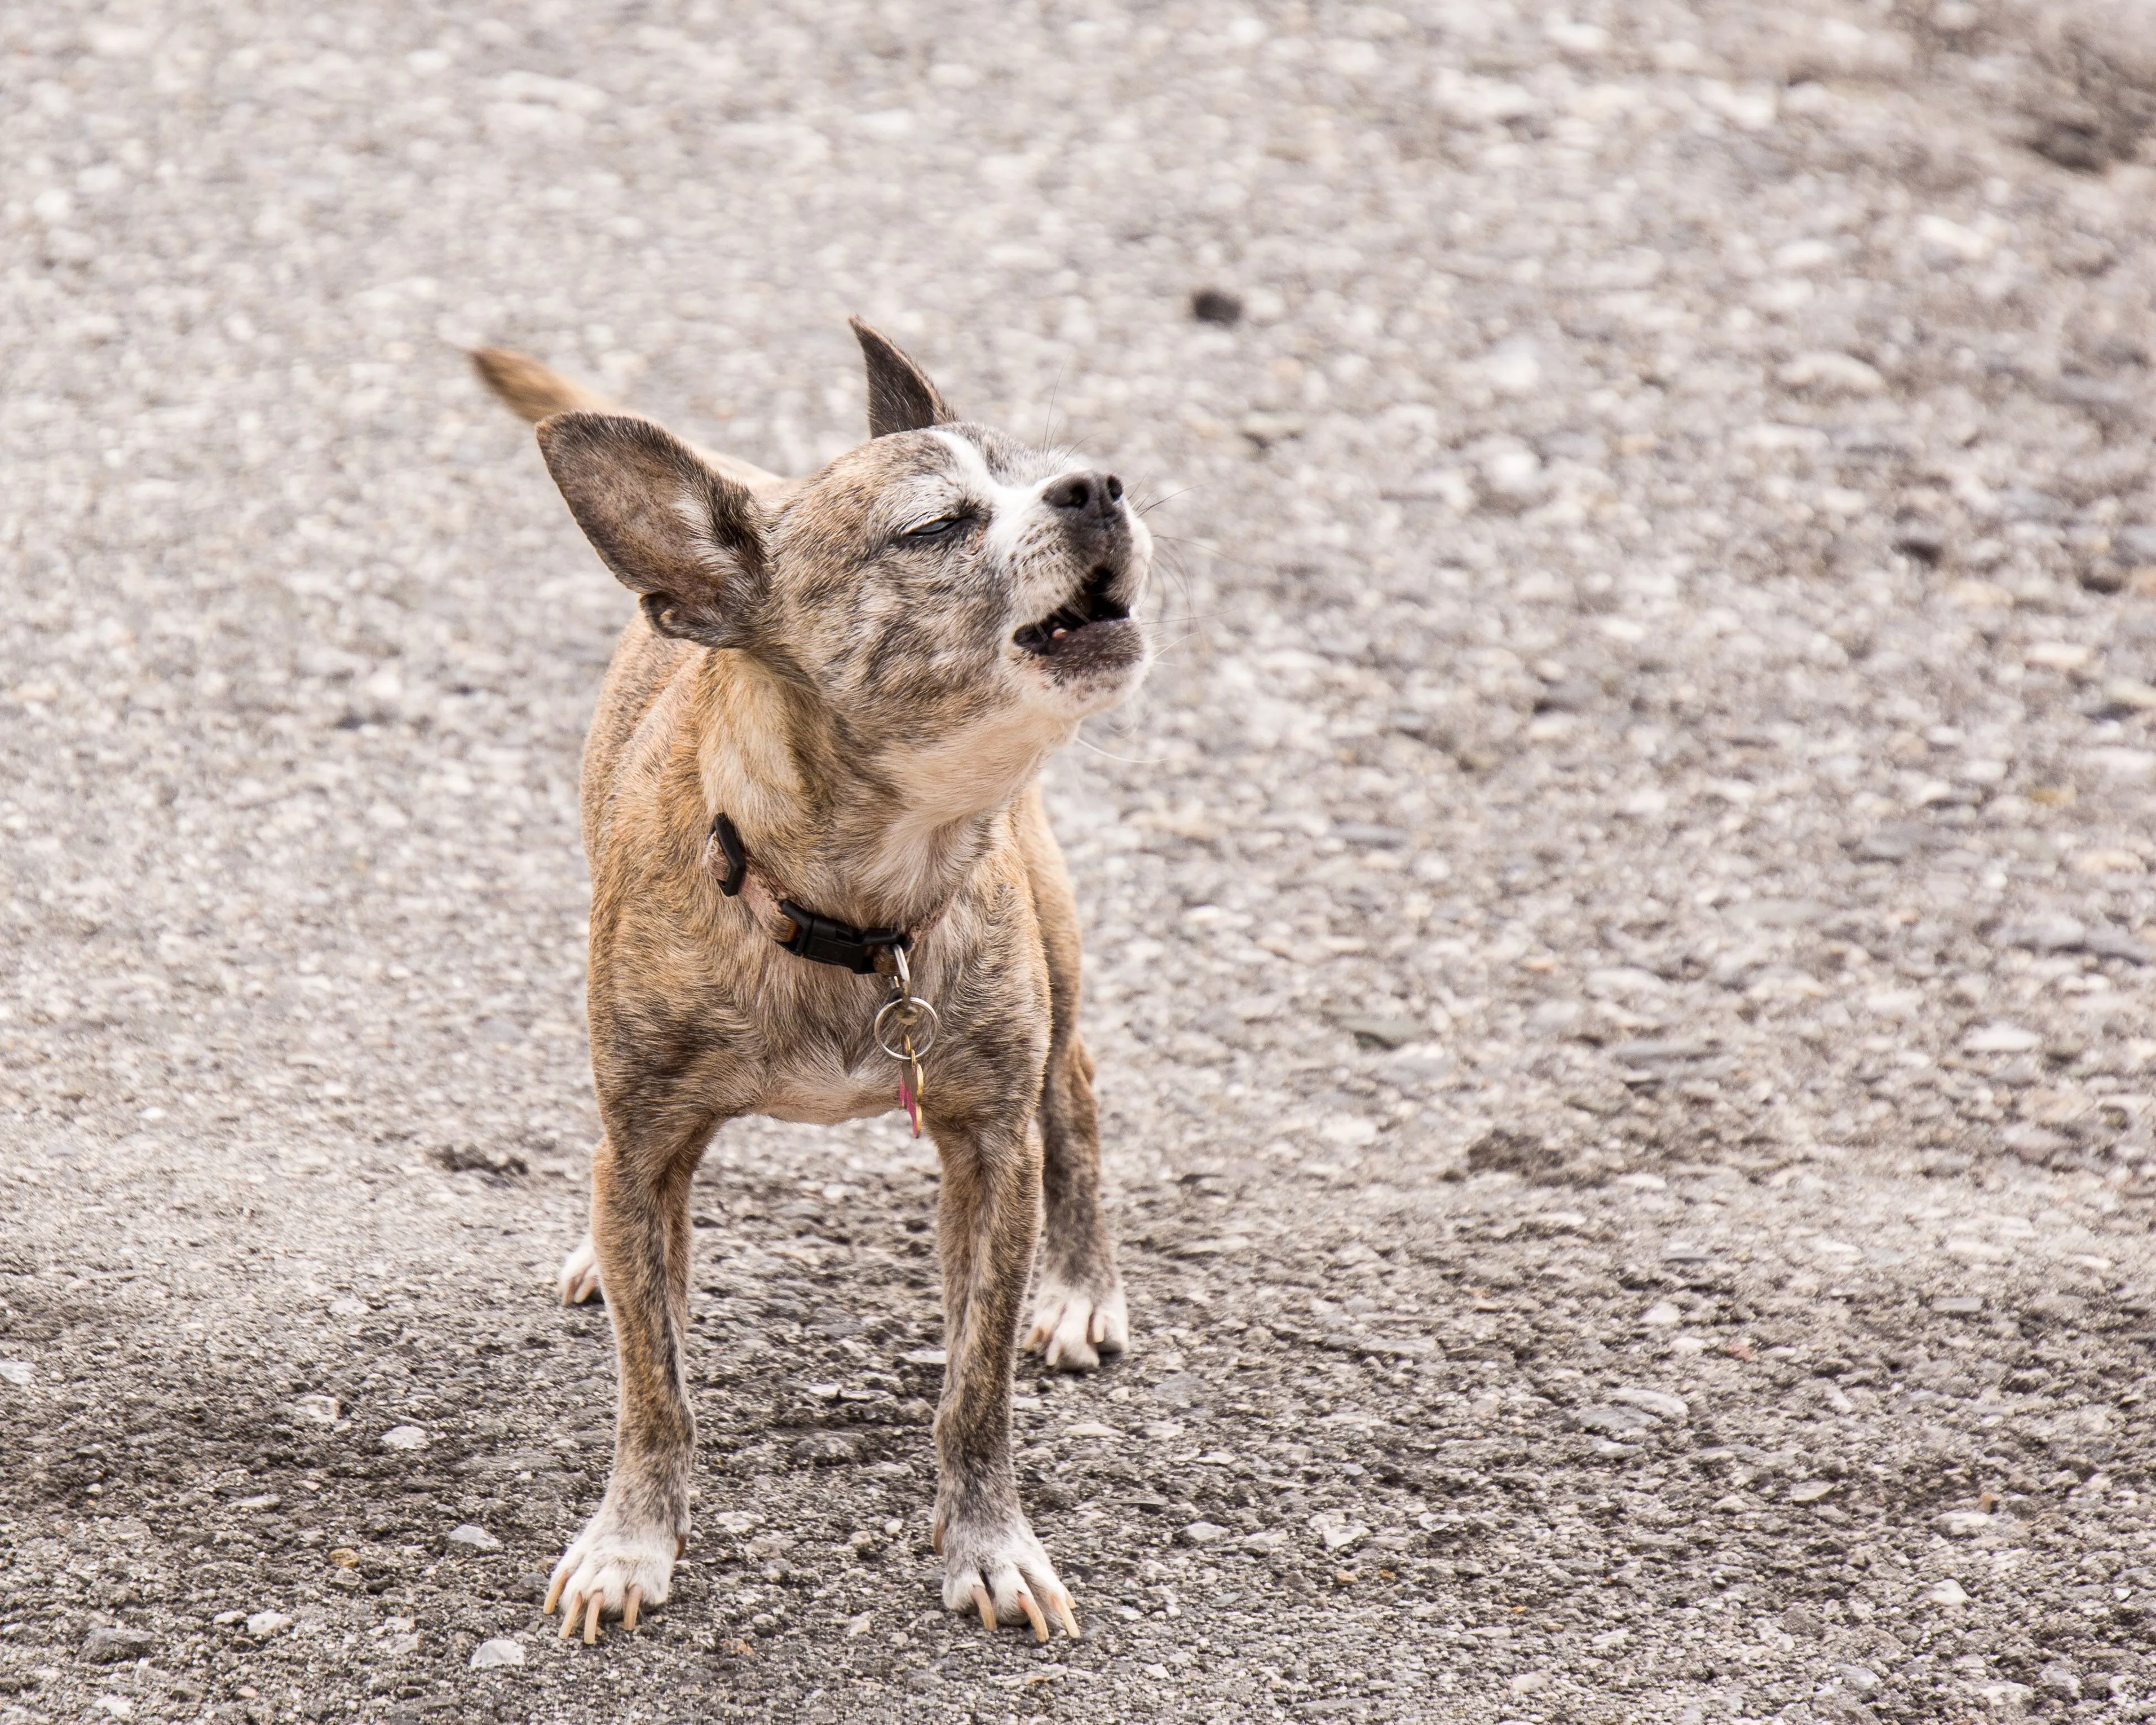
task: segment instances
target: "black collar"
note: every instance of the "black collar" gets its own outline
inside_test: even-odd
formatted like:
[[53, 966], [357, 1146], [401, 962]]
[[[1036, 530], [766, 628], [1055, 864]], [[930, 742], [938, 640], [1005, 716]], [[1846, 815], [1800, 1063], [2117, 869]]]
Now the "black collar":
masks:
[[[773, 937], [784, 949], [803, 958], [866, 975], [890, 971], [890, 954], [910, 947], [913, 938], [906, 930], [894, 928], [860, 928], [808, 910], [773, 894], [789, 932]], [[709, 836], [725, 859], [726, 869], [717, 882], [726, 896], [738, 896], [747, 880], [751, 863], [738, 829], [723, 811], [716, 816]]]

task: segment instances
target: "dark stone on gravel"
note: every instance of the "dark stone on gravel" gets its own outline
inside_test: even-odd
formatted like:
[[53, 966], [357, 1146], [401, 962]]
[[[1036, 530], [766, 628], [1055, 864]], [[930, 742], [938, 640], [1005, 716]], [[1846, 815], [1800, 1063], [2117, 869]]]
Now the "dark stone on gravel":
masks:
[[1948, 542], [1946, 534], [1937, 526], [1924, 521], [1907, 521], [1897, 525], [1893, 531], [1891, 542], [1894, 549], [1926, 565], [1937, 564], [1943, 556]]
[[157, 1636], [146, 1631], [126, 1626], [101, 1626], [91, 1629], [81, 1645], [81, 1657], [92, 1663], [111, 1663], [129, 1661], [149, 1656], [157, 1649]]
[[1244, 315], [1244, 303], [1238, 296], [1216, 288], [1206, 288], [1197, 291], [1191, 295], [1190, 308], [1192, 316], [1199, 321], [1224, 326], [1238, 323]]

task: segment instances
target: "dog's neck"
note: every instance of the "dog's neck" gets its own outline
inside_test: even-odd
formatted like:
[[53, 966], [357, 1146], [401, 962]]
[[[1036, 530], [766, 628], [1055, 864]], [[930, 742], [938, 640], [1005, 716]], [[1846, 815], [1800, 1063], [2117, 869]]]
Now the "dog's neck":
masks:
[[708, 818], [723, 811], [734, 821], [765, 880], [802, 906], [860, 927], [921, 928], [941, 914], [993, 844], [1003, 814], [1066, 736], [1064, 726], [1005, 724], [916, 746], [896, 740], [871, 752], [846, 737], [835, 718], [816, 701], [743, 654], [711, 653], [706, 671], [712, 697], [698, 754]]

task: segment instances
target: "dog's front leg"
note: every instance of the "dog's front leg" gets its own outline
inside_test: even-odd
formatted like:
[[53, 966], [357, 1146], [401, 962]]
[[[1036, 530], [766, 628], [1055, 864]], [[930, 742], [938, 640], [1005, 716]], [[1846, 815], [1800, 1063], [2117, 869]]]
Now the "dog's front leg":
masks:
[[562, 1606], [562, 1637], [571, 1635], [582, 1613], [586, 1641], [596, 1640], [602, 1615], [617, 1615], [633, 1630], [640, 1608], [665, 1601], [671, 1572], [689, 1532], [688, 1497], [694, 1445], [694, 1421], [684, 1381], [691, 1232], [688, 1199], [690, 1180], [713, 1122], [706, 1117], [688, 1128], [676, 1117], [663, 1135], [636, 1132], [613, 1120], [594, 1156], [591, 1236], [616, 1337], [619, 1378], [617, 1440], [613, 1472], [602, 1505], [553, 1571], [545, 1609]]
[[940, 1468], [933, 1538], [944, 1565], [944, 1603], [953, 1610], [978, 1609], [985, 1626], [1027, 1620], [1045, 1641], [1050, 1614], [1075, 1638], [1079, 1634], [1073, 1604], [1019, 1502], [1011, 1449], [1011, 1400], [1019, 1317], [1040, 1227], [1040, 1158], [1022, 1117], [1015, 1126], [935, 1122], [942, 1174], [937, 1222], [945, 1299], [947, 1368], [935, 1430]]

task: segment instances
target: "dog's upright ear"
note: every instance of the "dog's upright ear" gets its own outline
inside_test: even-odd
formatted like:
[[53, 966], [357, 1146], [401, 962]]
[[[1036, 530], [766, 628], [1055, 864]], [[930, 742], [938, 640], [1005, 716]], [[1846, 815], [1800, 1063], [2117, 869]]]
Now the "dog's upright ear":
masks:
[[856, 316], [849, 321], [863, 351], [866, 370], [870, 429], [872, 437], [926, 428], [952, 420], [954, 417], [932, 381], [915, 362], [885, 336]]
[[541, 421], [536, 433], [544, 458], [578, 523], [608, 567], [639, 598], [643, 610], [656, 632], [714, 648], [749, 645], [764, 575], [762, 511], [747, 489], [714, 471], [686, 446], [649, 420], [587, 412], [567, 412]]

